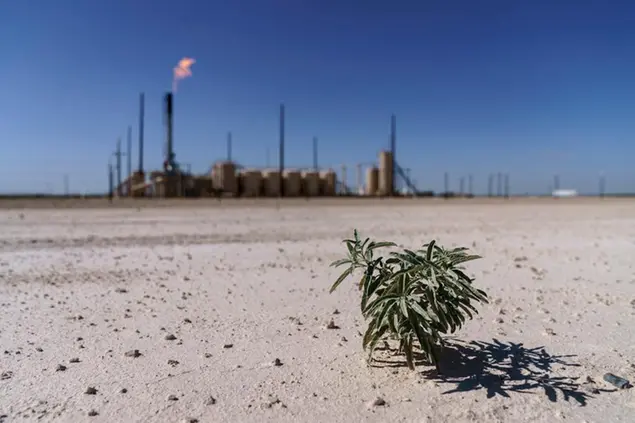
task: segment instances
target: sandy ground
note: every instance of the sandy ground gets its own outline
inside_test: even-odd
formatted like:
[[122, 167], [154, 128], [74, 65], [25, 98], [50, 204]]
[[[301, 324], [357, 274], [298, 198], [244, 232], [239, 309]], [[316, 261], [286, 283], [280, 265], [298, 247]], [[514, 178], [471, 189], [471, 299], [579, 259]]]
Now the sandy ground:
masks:
[[[422, 202], [350, 203], [343, 205], [316, 202], [276, 205], [196, 207], [81, 209], [0, 210], [0, 417], [3, 422], [30, 420], [78, 422], [401, 422], [558, 422], [635, 422], [635, 389], [617, 390], [601, 379], [609, 371], [635, 382], [635, 201], [554, 201], [492, 203]], [[483, 308], [480, 316], [460, 331], [446, 357], [441, 377], [425, 366], [411, 373], [398, 357], [379, 351], [380, 364], [367, 366], [359, 332], [365, 330], [353, 282], [331, 295], [326, 291], [338, 273], [327, 265], [345, 252], [340, 241], [356, 227], [364, 234], [414, 247], [434, 238], [446, 245], [468, 245], [485, 258], [468, 267], [478, 286], [489, 293], [493, 302]], [[339, 329], [326, 329], [332, 318]], [[379, 396], [385, 405], [371, 404]]]

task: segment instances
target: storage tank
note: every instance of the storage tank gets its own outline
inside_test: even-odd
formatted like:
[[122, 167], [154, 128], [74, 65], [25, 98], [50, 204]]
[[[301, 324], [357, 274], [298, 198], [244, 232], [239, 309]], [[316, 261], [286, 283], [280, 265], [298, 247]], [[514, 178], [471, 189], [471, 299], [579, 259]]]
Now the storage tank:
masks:
[[262, 174], [259, 170], [253, 169], [248, 169], [241, 172], [242, 180], [242, 195], [246, 197], [256, 197], [260, 196], [262, 192], [263, 178]]
[[378, 194], [379, 174], [379, 169], [376, 167], [369, 167], [366, 172], [366, 185], [365, 194], [370, 196], [374, 196]]
[[306, 171], [302, 173], [303, 185], [303, 194], [310, 197], [316, 197], [320, 195], [320, 177], [319, 172], [315, 171]]
[[385, 196], [389, 196], [393, 194], [392, 190], [393, 174], [393, 167], [392, 156], [391, 152], [385, 151], [381, 151], [379, 155], [379, 195]]
[[280, 194], [280, 172], [275, 170], [265, 170], [263, 173], [264, 195], [271, 197], [278, 197]]
[[294, 170], [287, 170], [284, 174], [284, 195], [290, 197], [296, 197], [302, 195], [302, 176], [300, 171]]
[[321, 194], [325, 196], [336, 196], [336, 188], [337, 180], [335, 172], [331, 169], [321, 172], [320, 175]]
[[223, 161], [215, 164], [213, 172], [214, 186], [222, 190], [226, 193], [232, 195], [238, 195], [238, 182], [236, 172], [236, 167], [234, 163], [229, 161]]

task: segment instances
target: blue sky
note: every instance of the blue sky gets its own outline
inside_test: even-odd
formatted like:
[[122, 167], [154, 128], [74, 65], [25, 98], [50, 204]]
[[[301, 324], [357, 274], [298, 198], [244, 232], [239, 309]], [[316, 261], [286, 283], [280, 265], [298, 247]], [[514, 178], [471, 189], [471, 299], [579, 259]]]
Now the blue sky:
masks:
[[635, 16], [635, 2], [569, 0], [444, 1], [244, 0], [222, 1], [109, 0], [17, 0], [0, 2], [0, 83], [3, 89], [0, 104], [0, 192], [64, 191], [64, 174], [68, 174], [71, 191], [105, 191], [107, 184], [107, 163], [119, 136], [125, 141], [127, 126], [133, 124], [133, 168], [137, 162], [136, 148], [139, 92], [146, 92], [145, 168], [159, 169], [163, 152], [162, 96], [171, 86], [172, 69], [184, 55], [196, 58], [192, 77], [181, 82], [175, 98], [175, 149], [177, 161], [200, 173], [224, 156], [227, 130], [234, 134], [233, 158], [246, 166], [264, 166], [269, 148], [271, 165], [277, 163], [279, 103], [285, 102], [287, 113], [287, 164], [295, 166], [311, 165], [311, 137], [319, 137], [321, 166], [376, 162], [379, 149], [387, 148], [391, 113], [397, 114], [399, 164], [410, 168], [421, 189], [443, 190], [443, 172], [449, 172], [454, 190], [461, 175], [473, 174], [475, 192], [485, 192], [488, 172], [510, 172], [512, 192], [546, 192], [555, 172], [560, 173], [561, 187], [596, 192], [599, 172], [605, 171], [608, 191], [635, 191]]

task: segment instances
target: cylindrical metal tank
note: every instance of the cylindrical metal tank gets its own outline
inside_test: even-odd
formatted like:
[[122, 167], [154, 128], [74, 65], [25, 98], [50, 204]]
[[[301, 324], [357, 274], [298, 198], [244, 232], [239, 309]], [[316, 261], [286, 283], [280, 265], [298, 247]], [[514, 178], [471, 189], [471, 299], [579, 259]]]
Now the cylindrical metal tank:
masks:
[[261, 195], [262, 191], [263, 180], [262, 173], [258, 170], [253, 169], [244, 170], [241, 174], [243, 179], [242, 188], [242, 195], [246, 197], [257, 197]]
[[229, 161], [223, 161], [215, 164], [213, 171], [214, 186], [219, 188], [225, 193], [231, 195], [238, 195], [238, 183], [235, 164]]
[[270, 197], [276, 197], [280, 195], [280, 172], [275, 170], [265, 170], [263, 173], [264, 195]]
[[392, 158], [392, 153], [387, 151], [381, 151], [379, 155], [379, 195], [385, 196], [389, 196], [393, 194], [392, 189], [392, 185], [394, 174]]
[[307, 171], [302, 173], [303, 185], [303, 194], [310, 197], [316, 197], [320, 195], [320, 177], [319, 172], [315, 171]]
[[302, 195], [302, 179], [301, 172], [294, 170], [286, 170], [284, 176], [284, 195], [290, 197], [296, 197]]
[[321, 194], [325, 196], [336, 196], [336, 190], [337, 180], [335, 172], [331, 169], [321, 172], [320, 175]]
[[379, 177], [379, 169], [376, 167], [369, 167], [366, 172], [366, 181], [365, 194], [371, 196], [377, 195], [378, 191]]

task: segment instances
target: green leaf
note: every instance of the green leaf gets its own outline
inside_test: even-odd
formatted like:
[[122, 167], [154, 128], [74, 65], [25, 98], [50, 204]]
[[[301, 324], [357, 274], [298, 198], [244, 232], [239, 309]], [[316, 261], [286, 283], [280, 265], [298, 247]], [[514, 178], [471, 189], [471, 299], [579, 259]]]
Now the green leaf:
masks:
[[350, 267], [343, 272], [332, 286], [330, 289], [329, 293], [332, 293], [346, 278], [352, 274], [353, 269], [354, 268]]

